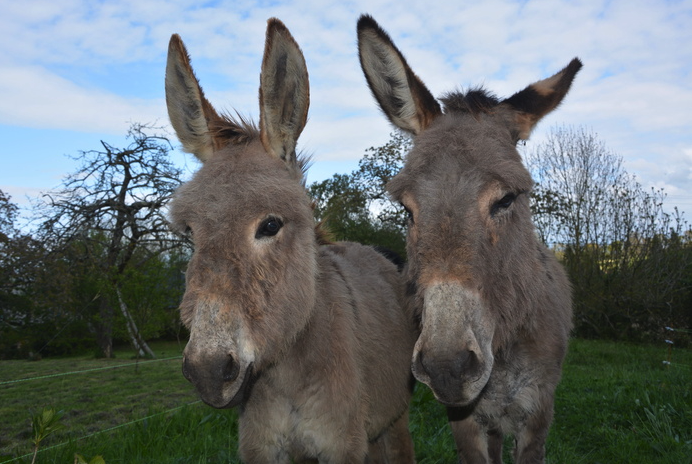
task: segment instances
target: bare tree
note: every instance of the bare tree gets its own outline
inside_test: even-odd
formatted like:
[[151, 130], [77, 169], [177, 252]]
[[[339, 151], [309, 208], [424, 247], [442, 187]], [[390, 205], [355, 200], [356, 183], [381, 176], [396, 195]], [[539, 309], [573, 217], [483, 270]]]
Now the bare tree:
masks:
[[102, 141], [102, 149], [82, 152], [75, 158], [83, 162], [76, 172], [67, 176], [60, 189], [45, 195], [46, 202], [42, 211], [43, 221], [40, 233], [53, 249], [59, 249], [77, 241], [85, 245], [87, 255], [104, 274], [108, 287], [99, 298], [99, 315], [95, 324], [98, 346], [105, 357], [113, 357], [112, 345], [114, 308], [118, 308], [122, 314], [133, 346], [142, 355], [154, 356], [141, 335], [132, 313], [122, 296], [122, 281], [128, 268], [140, 266], [143, 260], [182, 245], [181, 239], [170, 234], [165, 216], [165, 208], [174, 190], [180, 185], [181, 171], [172, 164], [169, 157], [171, 146], [166, 137], [148, 133], [157, 128], [134, 123], [128, 133], [129, 145], [122, 150]]
[[583, 128], [553, 127], [546, 141], [525, 155], [527, 165], [537, 182], [533, 194], [534, 217], [538, 232], [545, 242], [560, 251], [574, 284], [577, 325], [589, 326], [589, 334], [617, 336], [653, 323], [659, 324], [663, 313], [668, 311], [677, 293], [683, 290], [680, 284], [685, 264], [679, 260], [674, 248], [686, 245], [682, 239], [686, 223], [676, 209], [672, 215], [663, 210], [664, 191], [660, 190], [647, 190], [623, 167], [622, 158], [609, 151], [597, 136]]

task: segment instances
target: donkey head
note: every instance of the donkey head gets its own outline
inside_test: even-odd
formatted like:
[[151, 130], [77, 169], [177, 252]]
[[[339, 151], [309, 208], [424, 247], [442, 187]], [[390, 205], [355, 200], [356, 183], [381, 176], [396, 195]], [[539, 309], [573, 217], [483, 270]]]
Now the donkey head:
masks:
[[183, 373], [195, 386], [204, 401], [215, 407], [231, 407], [247, 399], [253, 381], [263, 368], [276, 360], [307, 323], [315, 298], [316, 244], [311, 206], [302, 181], [302, 162], [296, 158], [296, 142], [306, 122], [309, 103], [308, 73], [302, 53], [286, 27], [278, 19], [269, 19], [260, 80], [260, 129], [245, 121], [219, 115], [205, 97], [191, 67], [188, 54], [179, 36], [173, 34], [169, 46], [165, 85], [170, 120], [185, 150], [194, 154], [203, 164], [194, 177], [177, 191], [171, 209], [172, 227], [191, 233], [194, 249], [186, 275], [186, 290], [181, 305], [181, 319], [190, 331], [190, 339], [184, 351]]
[[516, 149], [518, 140], [527, 138], [538, 121], [557, 106], [566, 94], [581, 63], [577, 58], [556, 75], [531, 85], [507, 99], [501, 101], [479, 88], [466, 94], [452, 93], [443, 98], [444, 110], [409, 66], [390, 38], [370, 16], [362, 16], [358, 24], [359, 53], [361, 65], [372, 93], [390, 122], [414, 136], [414, 147], [407, 157], [404, 168], [386, 185], [390, 195], [404, 206], [409, 212], [408, 248], [409, 274], [422, 324], [422, 331], [413, 353], [413, 371], [418, 380], [429, 385], [440, 402], [453, 406], [464, 406], [474, 401], [487, 383], [498, 351], [504, 349], [519, 332], [527, 330], [531, 323], [530, 302], [537, 244], [530, 216], [528, 193], [534, 184]]

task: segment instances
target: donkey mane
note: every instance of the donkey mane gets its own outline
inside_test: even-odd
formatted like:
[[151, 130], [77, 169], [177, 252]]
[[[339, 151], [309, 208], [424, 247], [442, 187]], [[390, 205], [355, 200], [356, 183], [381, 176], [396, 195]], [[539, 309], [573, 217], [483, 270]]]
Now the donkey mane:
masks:
[[[227, 112], [222, 112], [219, 119], [215, 120], [209, 121], [209, 132], [212, 137], [217, 140], [224, 140], [225, 144], [240, 145], [246, 145], [252, 142], [260, 139], [260, 131], [255, 121], [248, 119], [237, 112], [235, 116]], [[306, 174], [311, 162], [311, 156], [302, 152], [296, 153], [298, 169], [301, 175], [301, 181], [304, 186], [306, 185]]]
[[243, 145], [259, 139], [259, 128], [255, 122], [244, 117], [237, 112], [235, 117], [229, 113], [223, 112], [218, 120], [213, 120], [209, 121], [209, 131], [211, 136], [235, 145]]
[[467, 113], [474, 116], [484, 113], [489, 113], [496, 106], [500, 103], [500, 100], [492, 93], [481, 87], [471, 88], [465, 95], [462, 91], [449, 92], [443, 95], [440, 99], [444, 106], [445, 112]]

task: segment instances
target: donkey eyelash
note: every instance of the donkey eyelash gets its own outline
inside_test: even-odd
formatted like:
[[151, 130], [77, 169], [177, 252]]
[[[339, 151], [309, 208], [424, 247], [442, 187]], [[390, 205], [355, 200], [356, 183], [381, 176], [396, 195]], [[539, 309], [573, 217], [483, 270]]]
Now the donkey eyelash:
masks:
[[412, 224], [414, 221], [413, 211], [404, 204], [400, 202], [399, 203], [400, 205], [404, 210], [407, 216], [407, 218]]
[[174, 231], [177, 233], [182, 236], [188, 237], [192, 237], [193, 233], [192, 232], [192, 228], [187, 223], [183, 222], [181, 222], [174, 226]]
[[490, 211], [490, 215], [494, 217], [497, 215], [509, 210], [516, 200], [521, 193], [521, 192], [517, 193], [513, 192], [508, 192], [502, 197], [494, 202], [491, 206]]

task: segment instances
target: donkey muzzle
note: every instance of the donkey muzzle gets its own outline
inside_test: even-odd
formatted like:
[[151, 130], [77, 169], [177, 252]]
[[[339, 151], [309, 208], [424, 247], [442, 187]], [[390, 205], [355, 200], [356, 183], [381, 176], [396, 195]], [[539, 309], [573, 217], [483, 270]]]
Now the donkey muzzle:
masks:
[[192, 362], [188, 357], [184, 357], [182, 368], [184, 377], [192, 383], [203, 401], [210, 406], [217, 408], [230, 408], [247, 401], [254, 381], [253, 364], [251, 363], [245, 367], [231, 355], [219, 355]]
[[456, 406], [465, 405], [473, 401], [474, 397], [470, 397], [467, 392], [469, 384], [479, 381], [483, 374], [484, 366], [475, 351], [463, 350], [457, 353], [451, 353], [447, 356], [440, 357], [428, 352], [428, 356], [424, 351], [418, 352], [413, 361], [413, 371], [415, 376], [432, 389], [438, 401], [448, 406]]
[[438, 400], [448, 406], [465, 406], [474, 401], [486, 385], [492, 370], [494, 359], [491, 347], [492, 343], [493, 323], [487, 319], [488, 312], [479, 295], [456, 282], [442, 282], [429, 286], [424, 293], [424, 305], [421, 335], [415, 345], [412, 363], [412, 370], [415, 377], [430, 387]]

